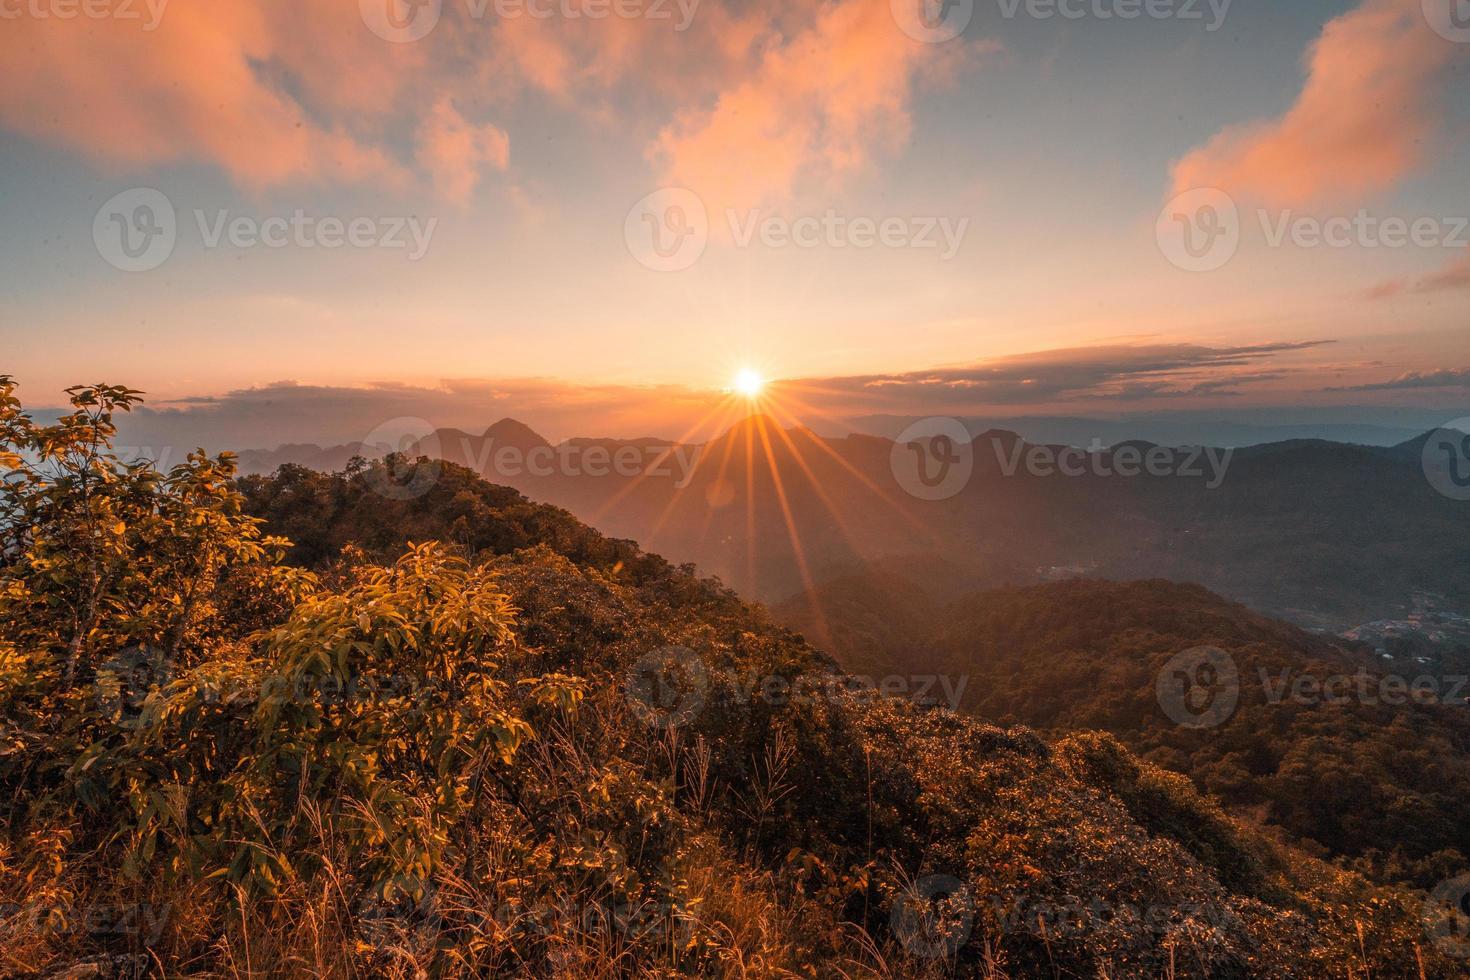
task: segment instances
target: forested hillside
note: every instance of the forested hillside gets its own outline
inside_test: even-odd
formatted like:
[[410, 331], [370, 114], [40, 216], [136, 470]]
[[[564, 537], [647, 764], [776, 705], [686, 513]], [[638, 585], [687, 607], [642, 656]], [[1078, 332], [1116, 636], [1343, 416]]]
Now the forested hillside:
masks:
[[1229, 818], [1185, 781], [1139, 760], [1109, 735], [1081, 734], [1055, 740], [849, 689], [822, 655], [723, 588], [451, 467], [412, 500], [391, 498], [425, 464], [369, 463], [333, 477], [291, 471], [237, 488], [229, 459], [196, 454], [166, 474], [110, 456], [113, 417], [138, 399], [126, 388], [75, 388], [73, 413], [51, 427], [35, 424], [0, 379], [0, 464], [5, 465], [0, 581], [0, 729], [2, 972], [9, 975], [448, 976], [1223, 976], [1446, 977], [1460, 975], [1453, 947], [1423, 925], [1424, 893], [1374, 886]]
[[[1299, 844], [1380, 878], [1432, 884], [1466, 870], [1470, 824], [1463, 802], [1470, 792], [1470, 658], [1389, 662], [1360, 645], [1308, 633], [1217, 597], [1203, 588], [1155, 580], [1126, 583], [1086, 580], [983, 592], [946, 603], [902, 576], [886, 572], [848, 577], [778, 608], [778, 618], [810, 635], [827, 634], [831, 650], [848, 669], [881, 675], [897, 670], [935, 671], [966, 678], [962, 710], [997, 724], [1024, 724], [1055, 733], [1092, 729], [1111, 732], [1147, 760], [1184, 775], [1236, 812], [1282, 829]], [[1217, 727], [1193, 728], [1168, 716], [1159, 703], [1159, 677], [1174, 656], [1207, 644], [1230, 656], [1239, 704]]]

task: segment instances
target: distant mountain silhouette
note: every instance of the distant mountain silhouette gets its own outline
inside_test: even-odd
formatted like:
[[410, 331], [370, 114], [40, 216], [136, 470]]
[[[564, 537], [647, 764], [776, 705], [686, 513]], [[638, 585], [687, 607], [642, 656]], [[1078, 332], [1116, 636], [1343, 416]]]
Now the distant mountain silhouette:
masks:
[[279, 447], [275, 450], [246, 450], [238, 454], [238, 465], [241, 473], [271, 473], [281, 465], [293, 464], [328, 472], [344, 469], [353, 457], [371, 458], [382, 456], [393, 448], [386, 445], [369, 446], [362, 443], [351, 443], [324, 448], [313, 444], [290, 444]]
[[512, 418], [503, 418], [485, 430], [483, 438], [500, 446], [510, 446], [523, 450], [550, 446], [551, 444], [527, 425]]
[[[1388, 448], [1299, 439], [1227, 451], [1179, 449], [1133, 439], [1093, 452], [1027, 443], [1011, 431], [989, 430], [970, 444], [971, 475], [945, 500], [918, 499], [898, 476], [913, 455], [878, 436], [824, 437], [805, 427], [785, 428], [768, 415], [753, 415], [704, 445], [675, 445], [652, 439], [575, 439], [553, 446], [524, 424], [505, 418], [477, 437], [455, 429], [435, 432], [436, 455], [573, 513], [599, 529], [699, 566], [752, 597], [778, 600], [882, 559], [942, 562], [968, 588], [1028, 583], [1086, 573], [1124, 579], [1159, 577], [1201, 583], [1233, 599], [1303, 624], [1338, 629], [1403, 613], [1416, 589], [1432, 591], [1470, 607], [1470, 506], [1435, 492], [1420, 461], [1427, 434]], [[286, 460], [329, 470], [348, 446], [311, 455], [293, 446]], [[241, 460], [251, 472], [271, 469], [258, 453]], [[1069, 476], [1056, 471], [1059, 456], [1080, 473]], [[1162, 472], [1150, 473], [1137, 461], [1150, 459]]]
[[[1160, 444], [1177, 445], [1189, 443], [1239, 447], [1305, 439], [1387, 447], [1406, 441], [1422, 431], [1421, 427], [1327, 422], [1284, 423], [1227, 421], [1175, 415], [1146, 413], [1117, 419], [1059, 416], [1026, 416], [967, 418], [961, 420], [972, 433], [980, 433], [991, 428], [1017, 432], [1031, 442], [1087, 447], [1097, 442], [1105, 446], [1131, 439], [1146, 439]], [[850, 425], [861, 431], [893, 439], [917, 420], [914, 416], [874, 415], [850, 420]]]

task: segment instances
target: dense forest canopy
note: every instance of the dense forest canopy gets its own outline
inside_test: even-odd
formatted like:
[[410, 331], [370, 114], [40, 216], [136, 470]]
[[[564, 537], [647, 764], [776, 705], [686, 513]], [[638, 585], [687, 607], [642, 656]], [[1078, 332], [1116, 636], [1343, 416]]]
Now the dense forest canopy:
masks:
[[[1365, 647], [1266, 618], [1198, 587], [1156, 580], [1124, 583], [1087, 580], [987, 591], [945, 601], [896, 571], [842, 578], [780, 607], [777, 618], [809, 633], [825, 628], [832, 653], [851, 669], [882, 675], [903, 665], [966, 678], [961, 709], [997, 723], [1029, 725], [1052, 734], [1095, 729], [1113, 733], [1150, 762], [1192, 778], [1198, 787], [1240, 814], [1282, 830], [1309, 851], [1338, 859], [1378, 880], [1410, 882], [1425, 888], [1465, 872], [1470, 846], [1470, 702], [1470, 651], [1387, 659]], [[1180, 725], [1160, 708], [1158, 676], [1175, 654], [1206, 644], [1227, 655], [1237, 680], [1239, 699], [1219, 726], [1201, 729]]]
[[[72, 389], [72, 411], [54, 425], [36, 424], [0, 378], [0, 780], [5, 818], [0, 844], [1, 971], [8, 974], [437, 976], [484, 975], [1447, 977], [1463, 974], [1451, 926], [1422, 891], [1375, 883], [1230, 816], [1186, 780], [1138, 758], [1112, 735], [1082, 732], [1049, 738], [831, 684], [817, 698], [754, 697], [746, 678], [832, 678], [833, 662], [726, 589], [451, 466], [412, 500], [374, 491], [432, 461], [387, 459], [328, 476], [295, 469], [237, 484], [229, 457], [197, 453], [167, 472], [113, 454], [114, 415], [137, 404], [138, 392], [101, 385]], [[676, 713], [646, 679], [683, 683]]]

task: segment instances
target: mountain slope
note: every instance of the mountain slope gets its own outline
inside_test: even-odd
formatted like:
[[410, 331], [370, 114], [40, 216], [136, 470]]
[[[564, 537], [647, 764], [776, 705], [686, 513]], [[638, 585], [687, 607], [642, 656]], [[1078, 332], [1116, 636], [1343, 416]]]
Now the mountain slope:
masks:
[[[975, 939], [984, 936], [1014, 975], [1161, 971], [1176, 941], [1197, 958], [1184, 975], [1285, 972], [1295, 975], [1331, 975], [1340, 967], [1371, 889], [1229, 819], [1182, 781], [1137, 760], [1108, 736], [1075, 734], [1050, 745], [1021, 729], [1006, 731], [890, 699], [875, 700], [828, 683], [829, 662], [768, 623], [758, 611], [625, 543], [611, 542], [555, 512], [450, 466], [429, 495], [379, 510], [367, 478], [310, 476], [312, 496], [337, 502], [321, 527], [329, 540], [373, 517], [369, 540], [392, 528], [463, 525], [467, 496], [484, 502], [466, 546], [499, 552], [490, 565], [521, 614], [521, 634], [538, 670], [555, 669], [588, 678], [600, 710], [617, 714], [626, 706], [627, 676], [653, 650], [673, 644], [696, 650], [707, 670], [697, 710], [677, 731], [676, 745], [710, 747], [698, 787], [676, 766], [673, 800], [693, 803], [725, 830], [724, 852], [747, 854], [802, 892], [828, 894], [877, 936], [904, 921], [903, 880], [962, 888], [971, 925], [959, 957], [963, 974], [979, 968]], [[1069, 629], [1080, 646], [1116, 631], [1183, 629], [1217, 643], [1301, 642], [1303, 657], [1328, 656], [1334, 648], [1295, 629], [1227, 606], [1201, 590], [1157, 584], [1158, 601], [1132, 605], [1109, 593], [1077, 606], [1071, 617], [1035, 614], [1048, 645]], [[924, 943], [898, 932], [894, 951], [915, 975], [925, 967]], [[990, 628], [1008, 630], [1024, 614], [1004, 603], [975, 611]], [[276, 501], [276, 480], [247, 483], [252, 501]], [[1149, 910], [1154, 926], [1115, 920], [1117, 909]], [[1387, 975], [1418, 968], [1391, 958], [1379, 967]], [[1090, 582], [1058, 587], [1059, 592], [1081, 600]], [[1384, 934], [1374, 941], [1387, 950], [1410, 939]], [[521, 538], [529, 551], [493, 544]], [[1072, 922], [1071, 932], [1055, 933], [1059, 916]]]
[[[448, 463], [389, 459], [328, 476], [296, 468], [230, 485], [230, 460], [195, 455], [165, 478], [106, 456], [107, 423], [79, 415], [68, 428], [34, 430], [12, 400], [0, 399], [0, 431], [89, 479], [14, 479], [0, 575], [0, 790], [0, 893], [7, 921], [0, 965], [7, 974], [508, 975], [1010, 976], [1301, 976], [1450, 977], [1458, 974], [1454, 936], [1424, 931], [1422, 892], [1375, 887], [1229, 817], [1184, 780], [1142, 762], [1107, 734], [1077, 733], [1051, 741], [856, 687], [822, 655], [724, 588]], [[1214, 635], [1231, 627], [1199, 595], [1190, 624]], [[79, 407], [132, 397], [120, 389], [76, 394]], [[979, 613], [981, 625], [1016, 620], [1005, 604]], [[304, 532], [289, 567], [278, 531]], [[85, 622], [69, 597], [93, 589]], [[71, 534], [108, 549], [65, 548]], [[1067, 623], [1041, 615], [1050, 637]]]
[[[837, 643], [829, 649], [845, 665], [874, 674], [928, 672], [967, 678], [962, 709], [988, 720], [1061, 732], [1095, 729], [1112, 733], [1145, 758], [1186, 776], [1239, 813], [1256, 813], [1316, 852], [1350, 860], [1371, 874], [1431, 884], [1466, 866], [1470, 824], [1460, 802], [1470, 790], [1470, 689], [1461, 663], [1387, 663], [1362, 647], [1310, 634], [1222, 599], [1199, 587], [1155, 581], [1123, 583], [1083, 580], [976, 594], [957, 601], [916, 606], [913, 593], [883, 576], [853, 576], [776, 608], [777, 618], [809, 636], [824, 630]], [[1235, 673], [1239, 705], [1219, 726], [1195, 730], [1166, 713], [1159, 686], [1175, 656], [1205, 644], [1224, 650]], [[1421, 676], [1443, 703], [1420, 703], [1406, 691]], [[863, 610], [856, 630], [836, 625], [854, 607]], [[1404, 689], [1382, 678], [1403, 676]]]

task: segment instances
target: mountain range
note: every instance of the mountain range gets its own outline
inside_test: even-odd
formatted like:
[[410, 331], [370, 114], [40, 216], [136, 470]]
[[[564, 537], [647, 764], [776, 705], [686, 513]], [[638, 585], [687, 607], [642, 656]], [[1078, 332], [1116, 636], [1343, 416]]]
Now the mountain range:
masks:
[[[877, 435], [822, 436], [804, 426], [784, 427], [768, 416], [752, 415], [709, 443], [684, 445], [653, 440], [575, 439], [553, 445], [524, 424], [506, 418], [478, 434], [443, 428], [404, 445], [410, 456], [422, 455], [466, 466], [485, 477], [562, 508], [613, 536], [627, 538], [718, 577], [745, 595], [775, 603], [883, 561], [904, 560], [941, 567], [961, 591], [1084, 576], [1197, 582], [1232, 600], [1305, 626], [1336, 631], [1408, 615], [1418, 594], [1430, 594], [1451, 610], [1470, 608], [1470, 526], [1463, 503], [1438, 492], [1424, 474], [1424, 435], [1389, 447], [1308, 439], [1203, 451], [1130, 440], [1091, 452], [1027, 442], [1009, 431], [987, 431], [961, 447], [969, 474], [942, 499], [924, 499], [911, 448], [923, 456], [937, 444], [921, 439], [904, 447]], [[241, 454], [242, 471], [263, 473], [287, 461], [325, 472], [344, 468], [354, 456], [378, 456], [386, 447], [352, 444], [334, 447], [295, 446]]]

